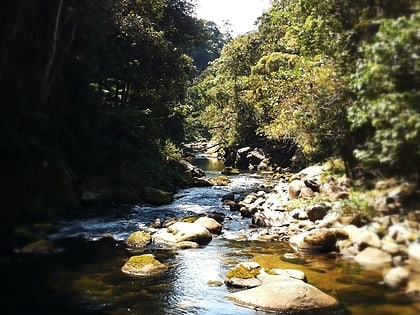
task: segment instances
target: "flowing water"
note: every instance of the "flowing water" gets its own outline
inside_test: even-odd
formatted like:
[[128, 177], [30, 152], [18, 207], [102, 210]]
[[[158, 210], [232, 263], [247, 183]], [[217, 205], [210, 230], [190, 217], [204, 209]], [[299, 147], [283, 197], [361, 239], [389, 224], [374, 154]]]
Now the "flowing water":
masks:
[[[258, 187], [265, 179], [254, 174], [231, 176], [232, 184], [226, 187], [206, 187], [181, 190], [172, 204], [164, 206], [136, 205], [119, 205], [109, 209], [101, 209], [102, 215], [93, 210], [82, 218], [57, 222], [58, 233], [51, 235], [51, 240], [57, 248], [57, 252], [47, 256], [27, 257], [17, 254], [9, 261], [0, 263], [3, 288], [7, 293], [2, 296], [0, 309], [2, 314], [185, 314], [213, 314], [236, 315], [269, 314], [235, 305], [224, 297], [232, 291], [223, 284], [225, 273], [236, 264], [243, 261], [256, 261], [266, 268], [294, 268], [304, 271], [310, 283], [338, 299], [343, 306], [340, 310], [324, 314], [382, 315], [399, 314], [409, 315], [420, 314], [419, 305], [411, 304], [401, 292], [390, 292], [381, 285], [382, 274], [366, 270], [353, 262], [328, 255], [309, 256], [295, 253], [285, 242], [263, 242], [249, 238], [250, 222], [220, 204], [221, 197], [229, 192], [242, 193]], [[145, 228], [157, 218], [163, 220], [174, 217], [184, 217], [208, 212], [220, 212], [226, 215], [222, 235], [214, 238], [209, 244], [198, 249], [174, 250], [151, 248], [140, 251], [129, 251], [124, 242], [127, 236], [137, 230]], [[161, 261], [169, 265], [170, 269], [166, 275], [158, 278], [146, 279], [126, 275], [121, 272], [121, 267], [132, 254], [152, 253]], [[222, 164], [218, 160], [200, 159], [196, 164], [207, 170], [208, 177], [219, 175]], [[114, 238], [101, 237], [106, 233]]]

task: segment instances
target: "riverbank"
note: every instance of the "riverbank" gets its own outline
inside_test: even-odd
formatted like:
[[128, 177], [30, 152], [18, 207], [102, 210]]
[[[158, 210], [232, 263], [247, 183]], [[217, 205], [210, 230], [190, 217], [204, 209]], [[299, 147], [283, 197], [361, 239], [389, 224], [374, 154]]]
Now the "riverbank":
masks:
[[237, 199], [231, 198], [224, 203], [233, 211], [239, 211], [243, 217], [251, 218], [255, 235], [251, 238], [272, 241], [284, 241], [289, 243], [295, 251], [314, 255], [330, 253], [356, 262], [365, 268], [382, 272], [384, 288], [400, 291], [413, 301], [420, 301], [419, 265], [420, 261], [420, 221], [419, 194], [414, 184], [394, 179], [377, 181], [370, 189], [365, 187], [357, 189], [343, 174], [342, 161], [336, 160], [324, 164], [311, 166], [293, 174], [275, 174], [257, 191]]

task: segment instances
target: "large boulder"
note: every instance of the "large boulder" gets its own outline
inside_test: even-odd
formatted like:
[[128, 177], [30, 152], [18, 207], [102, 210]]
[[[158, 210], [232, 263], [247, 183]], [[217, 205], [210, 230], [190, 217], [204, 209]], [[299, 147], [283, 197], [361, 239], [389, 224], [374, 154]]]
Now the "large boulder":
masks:
[[130, 257], [128, 261], [121, 268], [122, 272], [127, 274], [139, 276], [158, 276], [164, 274], [168, 268], [167, 266], [163, 264], [159, 261], [151, 254], [145, 254], [143, 255], [139, 255]]
[[203, 226], [199, 224], [186, 222], [176, 222], [167, 228], [168, 232], [174, 235], [176, 242], [189, 241], [195, 242], [201, 245], [209, 243], [212, 239], [212, 234]]
[[229, 294], [227, 298], [240, 305], [264, 311], [284, 313], [301, 313], [306, 312], [309, 314], [319, 311], [337, 308], [339, 304], [337, 300], [313, 286], [300, 280], [295, 280], [291, 279], [286, 281], [271, 282], [258, 287]]

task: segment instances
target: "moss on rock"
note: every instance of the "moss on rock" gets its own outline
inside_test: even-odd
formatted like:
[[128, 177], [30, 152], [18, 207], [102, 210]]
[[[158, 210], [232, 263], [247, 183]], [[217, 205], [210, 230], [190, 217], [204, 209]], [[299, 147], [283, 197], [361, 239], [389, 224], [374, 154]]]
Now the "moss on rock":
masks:
[[139, 255], [133, 256], [125, 263], [121, 269], [124, 273], [132, 275], [143, 276], [155, 276], [163, 274], [168, 268], [167, 266], [163, 264], [155, 258], [153, 254], [145, 254], [143, 255]]

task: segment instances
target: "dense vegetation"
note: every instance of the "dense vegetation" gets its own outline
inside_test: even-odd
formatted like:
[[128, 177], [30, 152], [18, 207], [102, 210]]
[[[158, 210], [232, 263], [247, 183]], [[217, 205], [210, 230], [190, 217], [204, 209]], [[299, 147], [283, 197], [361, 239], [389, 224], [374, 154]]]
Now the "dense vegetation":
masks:
[[419, 3], [415, 0], [300, 0], [274, 0], [270, 9], [259, 18], [257, 30], [231, 40], [227, 34], [222, 34], [214, 23], [195, 18], [193, 2], [188, 0], [46, 0], [40, 1], [2, 0], [0, 13], [2, 24], [0, 47], [0, 91], [2, 98], [0, 121], [1, 197], [3, 223], [12, 222], [41, 208], [48, 213], [55, 208], [77, 207], [83, 189], [102, 191], [113, 190], [115, 201], [134, 199], [140, 187], [147, 185], [173, 189], [174, 168], [167, 157], [176, 153], [178, 142], [210, 137], [226, 155], [245, 145], [264, 145], [278, 148], [298, 148], [307, 161], [318, 161], [333, 155], [342, 156], [351, 176], [357, 168], [363, 174], [401, 175], [419, 180], [420, 140], [420, 40], [419, 36], [420, 22]]
[[[1, 196], [0, 200], [3, 211], [3, 223], [32, 214], [38, 209], [48, 212], [57, 208], [71, 208], [76, 206], [83, 189], [103, 192], [128, 187], [135, 193], [146, 183], [151, 186], [172, 185], [170, 178], [163, 176], [174, 169], [168, 165], [165, 153], [173, 151], [173, 143], [184, 139], [182, 124], [183, 102], [188, 82], [212, 60], [217, 57], [226, 39], [213, 23], [193, 17], [193, 6], [190, 1], [180, 0], [94, 0], [90, 1], [56, 0], [28, 1], [20, 0], [2, 1], [0, 12], [2, 23], [0, 47], [0, 92], [2, 99], [0, 122]], [[118, 199], [129, 199], [126, 192]]]
[[363, 174], [370, 173], [389, 175], [411, 175], [418, 180], [420, 155], [419, 90], [420, 82], [419, 3], [413, 0], [389, 1], [306, 0], [296, 1], [279, 0], [272, 2], [272, 7], [259, 20], [259, 27], [257, 31], [239, 37], [224, 47], [221, 57], [199, 77], [191, 91], [193, 102], [201, 113], [201, 122], [210, 130], [213, 140], [228, 151], [254, 143], [256, 138], [282, 143], [295, 143], [308, 161], [317, 161], [332, 155], [342, 156], [348, 166], [349, 176], [357, 167]]

